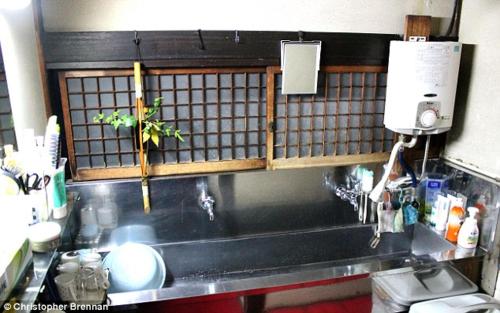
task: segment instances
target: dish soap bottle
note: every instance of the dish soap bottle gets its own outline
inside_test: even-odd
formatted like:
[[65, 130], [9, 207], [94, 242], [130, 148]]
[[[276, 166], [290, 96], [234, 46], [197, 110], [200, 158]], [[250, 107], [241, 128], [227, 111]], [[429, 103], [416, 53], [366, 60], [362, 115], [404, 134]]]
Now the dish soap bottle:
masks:
[[477, 224], [477, 220], [475, 217], [479, 210], [478, 208], [474, 207], [470, 207], [467, 209], [470, 215], [466, 219], [459, 232], [458, 239], [458, 245], [463, 248], [470, 249], [474, 248], [477, 246], [479, 235], [479, 230]]
[[446, 239], [453, 243], [457, 243], [458, 235], [464, 215], [464, 212], [462, 200], [456, 198], [454, 202], [451, 206], [452, 207], [450, 210], [449, 215], [446, 232]]

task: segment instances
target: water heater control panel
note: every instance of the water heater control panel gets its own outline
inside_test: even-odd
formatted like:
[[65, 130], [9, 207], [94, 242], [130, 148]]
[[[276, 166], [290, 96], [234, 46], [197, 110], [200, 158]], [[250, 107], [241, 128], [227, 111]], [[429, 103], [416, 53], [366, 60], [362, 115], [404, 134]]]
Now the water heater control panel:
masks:
[[416, 120], [415, 121], [415, 127], [418, 128], [429, 129], [435, 127], [439, 124], [440, 114], [440, 103], [438, 102], [427, 101], [423, 101], [418, 104]]
[[390, 47], [388, 74], [384, 123], [387, 128], [399, 133], [413, 135], [438, 134], [451, 129], [461, 51], [461, 44], [457, 42], [422, 42], [392, 41]]

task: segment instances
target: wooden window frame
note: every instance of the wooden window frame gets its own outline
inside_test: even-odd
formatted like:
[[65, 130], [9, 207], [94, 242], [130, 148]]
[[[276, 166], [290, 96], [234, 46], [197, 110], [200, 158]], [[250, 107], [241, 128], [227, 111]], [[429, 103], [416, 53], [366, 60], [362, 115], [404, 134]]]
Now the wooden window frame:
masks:
[[[96, 168], [77, 168], [76, 154], [74, 142], [75, 142], [71, 120], [67, 79], [74, 78], [93, 78], [122, 76], [133, 76], [133, 70], [80, 70], [78, 71], [65, 71], [59, 73], [59, 84], [61, 92], [61, 100], [67, 144], [69, 165], [73, 180], [79, 181], [139, 177], [141, 174], [139, 165], [131, 166]], [[149, 176], [181, 175], [185, 174], [206, 173], [247, 170], [254, 169], [264, 169], [266, 165], [265, 157], [254, 159], [242, 159], [211, 161], [185, 163], [169, 164], [149, 164]], [[143, 71], [144, 75], [209, 74], [265, 73], [265, 68], [251, 67], [253, 68], [233, 68], [169, 69], [148, 69]], [[132, 153], [136, 153], [135, 148]]]
[[[372, 153], [323, 156], [284, 158], [275, 158], [274, 149], [275, 100], [276, 74], [281, 73], [280, 66], [269, 66], [264, 68], [260, 67], [240, 68], [188, 68], [150, 69], [144, 70], [144, 74], [153, 75], [184, 74], [215, 74], [238, 73], [266, 73], [266, 123], [265, 128], [266, 138], [265, 142], [266, 152], [261, 158], [196, 162], [171, 164], [149, 164], [149, 176], [156, 176], [194, 174], [261, 169], [273, 170], [277, 169], [311, 167], [316, 166], [334, 166], [380, 162], [386, 161], [389, 156], [389, 152], [378, 152]], [[134, 75], [132, 69], [114, 70], [89, 70], [63, 71], [59, 73], [59, 85], [61, 93], [61, 99], [68, 152], [68, 157], [73, 180], [78, 181], [123, 178], [140, 177], [141, 173], [139, 165], [130, 166], [99, 168], [77, 168], [74, 139], [70, 113], [67, 79], [72, 78], [92, 78]], [[387, 73], [387, 66], [362, 66], [323, 66], [320, 70], [328, 73]]]
[[[268, 96], [268, 117], [267, 160], [267, 169], [270, 170], [296, 168], [326, 166], [339, 166], [355, 164], [362, 164], [380, 162], [384, 162], [388, 160], [390, 152], [379, 152], [364, 154], [354, 154], [327, 156], [315, 156], [287, 158], [275, 158], [274, 149], [274, 132], [271, 130], [275, 122], [275, 116], [274, 112], [275, 108], [275, 75], [281, 73], [281, 68], [278, 66], [272, 66], [267, 68], [268, 89], [267, 88]], [[387, 66], [370, 66], [362, 65], [360, 66], [322, 66], [320, 70], [327, 73], [387, 73]]]

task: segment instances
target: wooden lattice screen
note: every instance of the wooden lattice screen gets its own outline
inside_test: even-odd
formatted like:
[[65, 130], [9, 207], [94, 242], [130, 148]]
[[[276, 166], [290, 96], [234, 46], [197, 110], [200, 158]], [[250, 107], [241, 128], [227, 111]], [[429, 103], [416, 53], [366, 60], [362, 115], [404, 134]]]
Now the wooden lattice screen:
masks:
[[[152, 69], [143, 72], [146, 104], [151, 104], [156, 96], [164, 97], [158, 117], [180, 129], [186, 142], [179, 142], [171, 138], [163, 138], [158, 149], [150, 146], [151, 175], [164, 175], [239, 170], [248, 169], [293, 167], [378, 161], [385, 160], [392, 141], [392, 134], [384, 128], [382, 123], [385, 98], [385, 67], [324, 67], [320, 73], [318, 94], [308, 96], [282, 96], [280, 90], [280, 68]], [[131, 70], [109, 70], [105, 71], [75, 71], [61, 72], [59, 77], [70, 164], [74, 180], [83, 180], [140, 176], [135, 133], [128, 129], [114, 130], [113, 126], [93, 123], [93, 117], [101, 112], [107, 115], [116, 110], [134, 114], [134, 84]]]
[[327, 66], [319, 73], [317, 94], [311, 95], [281, 95], [281, 70], [277, 67], [269, 68], [268, 73], [275, 82], [274, 89], [274, 137], [273, 146], [274, 152], [271, 164], [272, 168], [294, 167], [302, 165], [341, 164], [368, 161], [380, 161], [386, 158], [386, 152], [391, 149], [393, 141], [393, 135], [391, 131], [384, 128], [383, 117], [385, 104], [386, 68], [378, 66]]
[[[179, 174], [209, 171], [236, 170], [265, 167], [266, 84], [264, 68], [251, 68], [247, 69], [236, 69], [148, 70], [144, 76], [145, 95], [146, 104], [151, 104], [154, 98], [160, 96], [164, 98], [158, 117], [181, 130], [185, 141], [180, 142], [171, 138], [163, 138], [158, 149], [150, 146], [151, 175]], [[138, 155], [134, 131], [122, 129], [117, 132], [111, 125], [96, 124], [92, 122], [94, 116], [101, 112], [107, 115], [116, 110], [134, 113], [134, 85], [131, 71], [81, 71], [61, 73], [60, 82], [71, 169], [75, 179], [82, 179], [138, 176]]]
[[11, 107], [5, 74], [3, 70], [3, 66], [4, 65], [0, 64], [0, 146], [7, 144], [15, 144], [16, 142], [13, 121], [12, 116]]

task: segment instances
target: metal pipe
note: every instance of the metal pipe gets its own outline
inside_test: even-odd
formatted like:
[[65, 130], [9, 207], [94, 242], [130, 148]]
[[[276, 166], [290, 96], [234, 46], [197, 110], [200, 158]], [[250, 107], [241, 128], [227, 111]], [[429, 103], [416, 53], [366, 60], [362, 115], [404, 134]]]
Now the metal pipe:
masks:
[[376, 202], [380, 201], [383, 192], [396, 158], [400, 148], [402, 147], [409, 148], [413, 148], [416, 144], [418, 137], [414, 135], [409, 142], [404, 142], [404, 135], [401, 135], [398, 142], [396, 143], [391, 152], [391, 153], [386, 170], [382, 178], [372, 191], [369, 196], [371, 200]]
[[428, 158], [428, 153], [430, 145], [430, 135], [427, 135], [425, 148], [424, 157], [422, 165], [422, 169], [420, 177], [420, 180], [422, 180], [426, 172], [426, 165]]

